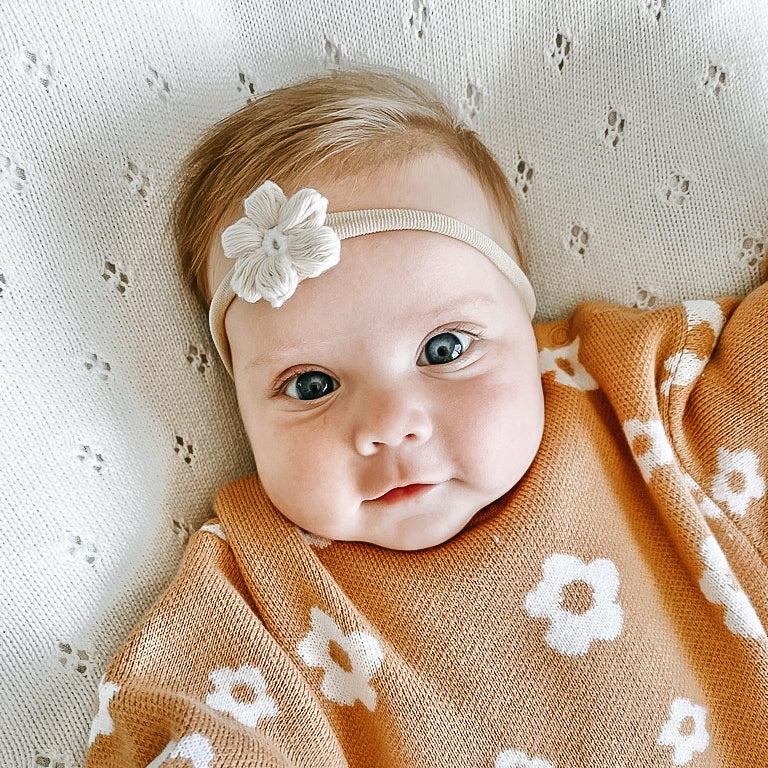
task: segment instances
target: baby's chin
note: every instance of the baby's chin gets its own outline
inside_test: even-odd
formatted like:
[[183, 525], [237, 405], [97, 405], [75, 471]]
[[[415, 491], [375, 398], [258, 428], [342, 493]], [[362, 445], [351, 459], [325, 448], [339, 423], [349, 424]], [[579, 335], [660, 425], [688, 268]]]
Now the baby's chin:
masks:
[[312, 531], [316, 535], [335, 541], [344, 541], [365, 543], [397, 551], [418, 551], [438, 546], [445, 543], [463, 531], [475, 516], [485, 505], [483, 507], [467, 509], [464, 513], [455, 514], [448, 519], [434, 511], [421, 514], [414, 514], [371, 529], [351, 533], [338, 530]]

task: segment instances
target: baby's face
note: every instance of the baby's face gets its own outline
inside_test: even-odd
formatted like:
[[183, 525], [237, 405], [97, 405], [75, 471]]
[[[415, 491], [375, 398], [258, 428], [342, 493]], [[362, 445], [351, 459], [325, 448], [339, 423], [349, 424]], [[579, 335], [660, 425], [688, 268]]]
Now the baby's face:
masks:
[[[511, 284], [487, 258], [466, 244], [434, 233], [409, 231], [372, 234], [342, 241], [340, 263], [317, 278], [304, 280], [281, 308], [236, 299], [225, 316], [238, 400], [263, 487], [277, 509], [301, 528], [331, 539], [364, 541], [395, 549], [412, 550], [440, 544], [462, 530], [478, 510], [510, 490], [528, 469], [538, 449], [543, 427], [543, 400], [533, 331], [522, 301]], [[362, 187], [348, 182], [310, 184], [329, 198], [329, 211], [356, 207], [431, 207], [430, 199], [441, 210], [502, 239], [478, 185], [455, 161], [432, 155], [408, 169], [393, 168]], [[222, 258], [218, 278], [228, 265]]]

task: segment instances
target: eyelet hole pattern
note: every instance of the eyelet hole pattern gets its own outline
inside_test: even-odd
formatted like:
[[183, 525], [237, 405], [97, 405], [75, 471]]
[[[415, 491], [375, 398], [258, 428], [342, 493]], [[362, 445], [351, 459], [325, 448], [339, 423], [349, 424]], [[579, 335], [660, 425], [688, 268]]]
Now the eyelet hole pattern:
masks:
[[111, 365], [107, 362], [100, 358], [95, 353], [91, 353], [84, 361], [83, 365], [86, 371], [91, 374], [98, 377], [101, 381], [106, 381], [109, 379], [111, 371]]
[[727, 73], [721, 66], [710, 61], [708, 65], [702, 81], [702, 85], [705, 92], [717, 98], [726, 86], [727, 78]]
[[527, 195], [532, 183], [534, 172], [534, 170], [530, 164], [524, 159], [519, 157], [516, 167], [515, 179], [514, 183], [517, 190], [525, 197]]
[[51, 90], [55, 82], [55, 73], [52, 65], [42, 54], [29, 48], [25, 47], [19, 52], [18, 61], [19, 68], [24, 75], [47, 92]]
[[131, 282], [127, 271], [118, 263], [105, 260], [101, 275], [104, 280], [120, 295], [125, 295], [131, 287]]
[[80, 649], [65, 641], [57, 641], [57, 662], [68, 671], [81, 676], [87, 676], [94, 667], [94, 653], [85, 649]]
[[554, 39], [553, 43], [546, 52], [546, 57], [548, 62], [552, 69], [560, 73], [564, 71], [570, 59], [572, 51], [572, 41], [564, 32], [557, 32]]
[[85, 539], [77, 533], [67, 530], [64, 536], [64, 548], [68, 555], [75, 561], [83, 563], [88, 566], [95, 567], [99, 561], [100, 557], [96, 544], [92, 541]]
[[194, 452], [193, 445], [184, 439], [183, 436], [175, 435], [174, 451], [186, 464], [191, 465], [194, 457]]
[[659, 300], [658, 296], [653, 289], [643, 288], [638, 288], [635, 299], [634, 307], [644, 310], [654, 310], [659, 304]]
[[626, 123], [625, 118], [616, 110], [610, 107], [601, 130], [601, 139], [602, 143], [611, 148], [616, 148], [624, 135]]
[[586, 255], [589, 243], [589, 234], [587, 230], [580, 225], [574, 223], [571, 228], [569, 235], [565, 242], [567, 251], [583, 260]]
[[672, 171], [665, 182], [658, 187], [657, 192], [657, 196], [661, 202], [671, 207], [682, 207], [689, 197], [691, 192], [690, 188], [691, 186], [690, 180], [677, 171]]
[[252, 100], [257, 95], [258, 91], [255, 84], [255, 79], [242, 70], [238, 70], [238, 79], [237, 92], [248, 101]]
[[146, 82], [150, 89], [161, 102], [166, 103], [170, 100], [172, 95], [171, 88], [167, 80], [160, 74], [158, 70], [150, 66], [145, 77]]
[[22, 192], [28, 185], [27, 173], [24, 168], [17, 164], [10, 156], [0, 153], [0, 183], [15, 192]]
[[648, 17], [653, 19], [657, 22], [659, 22], [662, 16], [666, 11], [667, 7], [667, 0], [640, 0], [640, 6], [643, 11]]
[[103, 454], [99, 451], [88, 445], [81, 445], [78, 450], [77, 457], [82, 466], [89, 468], [98, 475], [103, 475], [105, 467], [105, 460]]
[[754, 269], [760, 266], [766, 257], [768, 250], [768, 239], [752, 236], [745, 236], [741, 242], [737, 257], [740, 262], [750, 269]]
[[130, 158], [125, 161], [124, 177], [127, 181], [131, 192], [145, 201], [149, 199], [151, 191], [151, 182], [148, 172], [142, 168]]
[[425, 37], [430, 21], [430, 8], [426, 0], [412, 0], [411, 9], [410, 13], [406, 13], [406, 25], [412, 34], [417, 40], [421, 40]]
[[188, 350], [186, 356], [187, 363], [200, 374], [204, 375], [211, 366], [211, 355], [205, 347], [189, 343]]
[[329, 70], [337, 70], [341, 68], [344, 57], [344, 53], [341, 45], [327, 35], [324, 35], [324, 67]]
[[462, 102], [461, 111], [461, 115], [464, 122], [469, 125], [474, 124], [476, 117], [480, 111], [483, 98], [482, 92], [477, 85], [468, 80], [466, 87], [464, 96]]

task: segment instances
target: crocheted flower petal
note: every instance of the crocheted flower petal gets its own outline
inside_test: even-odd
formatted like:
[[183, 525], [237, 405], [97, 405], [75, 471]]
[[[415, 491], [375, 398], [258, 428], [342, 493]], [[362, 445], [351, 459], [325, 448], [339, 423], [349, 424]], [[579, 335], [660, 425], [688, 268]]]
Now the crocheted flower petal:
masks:
[[272, 181], [266, 181], [249, 195], [244, 202], [244, 208], [246, 216], [256, 227], [262, 230], [275, 227], [281, 217], [281, 211], [285, 206], [287, 198], [280, 187]]
[[273, 307], [279, 307], [295, 292], [299, 279], [291, 265], [280, 259], [266, 257], [258, 258], [241, 259], [236, 264], [231, 281], [231, 285], [236, 294], [249, 303], [253, 303], [263, 298], [270, 302]]
[[260, 254], [264, 235], [263, 230], [257, 229], [248, 218], [243, 217], [223, 231], [221, 237], [222, 248], [226, 257], [232, 259], [248, 258], [252, 255]]
[[288, 241], [294, 267], [300, 278], [314, 277], [337, 264], [340, 258], [340, 240], [334, 229], [323, 226], [312, 229], [297, 228], [288, 233]]
[[280, 229], [287, 232], [296, 227], [312, 227], [324, 224], [328, 204], [328, 200], [315, 190], [306, 188], [300, 190], [290, 197], [282, 208], [279, 218]]
[[257, 266], [257, 278], [262, 297], [270, 302], [273, 307], [281, 307], [285, 300], [292, 296], [296, 289], [300, 279], [292, 265], [281, 259], [266, 259]]
[[236, 262], [230, 283], [232, 289], [239, 297], [252, 304], [262, 298], [261, 286], [258, 280], [259, 266], [259, 262], [265, 259], [251, 258], [240, 258], [237, 262]]

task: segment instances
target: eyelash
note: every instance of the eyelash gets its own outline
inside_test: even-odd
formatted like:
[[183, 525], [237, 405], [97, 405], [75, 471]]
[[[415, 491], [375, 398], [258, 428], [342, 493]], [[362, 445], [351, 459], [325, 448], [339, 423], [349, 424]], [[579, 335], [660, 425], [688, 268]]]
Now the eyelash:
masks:
[[276, 381], [272, 388], [272, 396], [277, 396], [284, 394], [284, 390], [290, 381], [304, 373], [319, 370], [317, 366], [306, 365], [304, 366], [299, 366], [290, 370], [287, 374]]
[[[431, 338], [444, 333], [449, 333], [458, 331], [466, 334], [472, 337], [474, 343], [484, 336], [484, 332], [476, 326], [463, 323], [456, 323], [445, 327], [436, 329], [429, 336], [422, 344], [419, 349], [419, 355], [426, 344]], [[271, 389], [272, 396], [276, 397], [284, 394], [285, 388], [290, 381], [304, 373], [312, 371], [321, 370], [316, 366], [308, 365], [304, 365], [293, 368], [285, 375], [280, 377], [274, 384]]]

